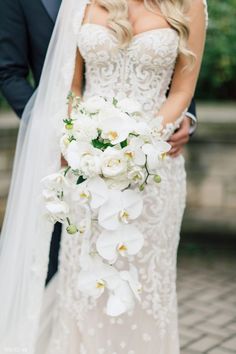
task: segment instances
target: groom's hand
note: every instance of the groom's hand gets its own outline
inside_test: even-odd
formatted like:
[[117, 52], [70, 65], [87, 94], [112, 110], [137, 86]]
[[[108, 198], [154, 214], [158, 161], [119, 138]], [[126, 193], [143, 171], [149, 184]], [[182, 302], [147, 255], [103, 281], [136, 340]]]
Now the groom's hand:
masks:
[[187, 144], [190, 138], [189, 132], [190, 134], [190, 119], [187, 117], [185, 117], [179, 129], [173, 134], [168, 142], [169, 142], [172, 147], [168, 154], [172, 157], [176, 157], [180, 155], [182, 152], [184, 145]]

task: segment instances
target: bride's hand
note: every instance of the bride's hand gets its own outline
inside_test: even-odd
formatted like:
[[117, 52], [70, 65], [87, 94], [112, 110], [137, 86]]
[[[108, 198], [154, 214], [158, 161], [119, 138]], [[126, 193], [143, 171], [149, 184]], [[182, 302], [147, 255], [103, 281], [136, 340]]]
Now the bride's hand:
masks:
[[184, 145], [188, 143], [190, 137], [189, 132], [190, 134], [190, 119], [186, 116], [183, 121], [179, 129], [173, 134], [168, 142], [169, 142], [172, 147], [168, 154], [172, 157], [176, 157], [180, 155], [182, 152]]

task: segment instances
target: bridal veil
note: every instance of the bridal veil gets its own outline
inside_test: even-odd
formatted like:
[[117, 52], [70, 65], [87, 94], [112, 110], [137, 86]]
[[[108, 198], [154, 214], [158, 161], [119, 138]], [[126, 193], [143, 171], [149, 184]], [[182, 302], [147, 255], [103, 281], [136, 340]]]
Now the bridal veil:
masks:
[[12, 179], [6, 213], [0, 241], [0, 354], [15, 352], [33, 354], [35, 350], [35, 345], [47, 271], [49, 249], [52, 230], [52, 226], [43, 215], [43, 202], [41, 196], [41, 187], [40, 182], [43, 177], [57, 171], [60, 167], [60, 152], [59, 145], [60, 123], [66, 114], [66, 97], [69, 90], [73, 74], [75, 61], [77, 33], [79, 29], [88, 0], [63, 0], [48, 51], [39, 87], [37, 91], [28, 104], [24, 113], [19, 132]]

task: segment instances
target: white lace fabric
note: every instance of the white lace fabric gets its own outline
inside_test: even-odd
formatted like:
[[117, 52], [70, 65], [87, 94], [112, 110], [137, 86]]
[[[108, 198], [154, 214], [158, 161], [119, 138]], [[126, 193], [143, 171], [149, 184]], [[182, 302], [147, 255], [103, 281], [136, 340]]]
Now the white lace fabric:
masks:
[[[104, 313], [105, 297], [95, 301], [85, 297], [77, 290], [77, 280], [80, 267], [79, 257], [81, 244], [80, 237], [70, 237], [64, 232], [62, 238], [57, 290], [57, 297], [52, 328], [52, 333], [49, 345], [44, 343], [43, 353], [48, 354], [144, 354], [179, 354], [179, 343], [177, 317], [176, 276], [176, 257], [180, 231], [186, 196], [186, 177], [183, 156], [173, 159], [168, 156], [161, 166], [160, 173], [162, 181], [159, 185], [153, 182], [143, 191], [144, 209], [142, 216], [138, 221], [138, 226], [145, 236], [145, 244], [135, 261], [143, 287], [141, 304], [137, 303], [133, 312], [112, 319]], [[84, 99], [97, 94], [108, 97], [116, 96], [122, 93], [140, 102], [146, 119], [151, 119], [157, 116], [159, 110], [166, 98], [178, 53], [179, 38], [177, 32], [170, 28], [152, 30], [134, 36], [127, 48], [121, 49], [117, 48], [117, 40], [109, 29], [100, 25], [88, 23], [81, 26], [78, 36], [78, 46], [86, 65], [86, 84], [84, 92]], [[180, 123], [183, 116], [167, 126], [165, 132], [166, 141]], [[93, 231], [94, 238], [100, 230], [96, 226]], [[123, 266], [126, 260], [122, 257], [119, 262]], [[40, 348], [37, 354], [43, 354]]]

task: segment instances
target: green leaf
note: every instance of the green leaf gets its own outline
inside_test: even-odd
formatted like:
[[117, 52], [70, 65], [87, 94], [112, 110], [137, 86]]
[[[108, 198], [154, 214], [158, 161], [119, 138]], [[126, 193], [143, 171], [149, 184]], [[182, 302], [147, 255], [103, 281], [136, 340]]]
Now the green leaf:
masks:
[[120, 143], [121, 148], [125, 148], [128, 144], [127, 139], [123, 141]]
[[76, 184], [77, 184], [77, 185], [82, 183], [86, 180], [83, 176], [79, 176], [79, 177]]

